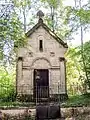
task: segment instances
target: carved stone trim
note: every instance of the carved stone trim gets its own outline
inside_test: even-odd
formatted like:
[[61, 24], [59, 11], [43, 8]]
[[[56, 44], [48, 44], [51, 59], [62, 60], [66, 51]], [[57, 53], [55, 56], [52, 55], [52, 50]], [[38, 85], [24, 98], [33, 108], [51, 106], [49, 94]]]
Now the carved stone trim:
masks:
[[34, 59], [31, 65], [31, 68], [37, 60], [44, 60], [48, 62], [50, 67], [51, 66], [52, 66], [50, 62], [47, 58], [43, 57], [36, 57], [38, 58]]
[[53, 66], [49, 69], [60, 69], [60, 66]]
[[30, 67], [24, 67], [26, 66], [22, 67], [23, 70], [30, 70]]

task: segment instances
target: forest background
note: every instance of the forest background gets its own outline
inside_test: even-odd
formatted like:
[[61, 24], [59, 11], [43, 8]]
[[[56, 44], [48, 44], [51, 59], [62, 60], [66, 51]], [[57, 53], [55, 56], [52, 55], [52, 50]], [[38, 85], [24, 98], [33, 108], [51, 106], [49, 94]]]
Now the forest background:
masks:
[[[16, 56], [16, 52], [18, 48], [24, 46], [26, 42], [25, 35], [26, 32], [36, 24], [38, 19], [36, 15], [37, 11], [41, 10], [44, 11], [45, 16], [44, 17], [44, 21], [51, 29], [53, 31], [65, 42], [67, 42], [68, 46], [68, 50], [66, 54], [66, 58], [67, 62], [66, 61], [67, 67], [67, 83], [68, 93], [69, 95], [82, 94], [89, 92], [90, 86], [90, 39], [86, 37], [85, 39], [84, 35], [88, 33], [89, 35], [90, 27], [90, 0], [61, 0], [10, 0], [1, 0], [0, 3], [0, 86], [4, 86], [0, 88], [0, 98], [5, 99], [6, 99], [12, 95], [15, 90], [16, 69], [16, 61], [17, 57]], [[6, 95], [6, 88], [9, 88], [7, 89], [8, 91]], [[70, 1], [73, 3], [69, 5]]]

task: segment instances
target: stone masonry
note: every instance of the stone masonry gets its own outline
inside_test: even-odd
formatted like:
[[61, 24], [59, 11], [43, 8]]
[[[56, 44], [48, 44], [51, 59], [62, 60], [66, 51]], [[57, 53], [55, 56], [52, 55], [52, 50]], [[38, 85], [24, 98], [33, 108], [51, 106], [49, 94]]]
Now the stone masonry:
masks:
[[[67, 50], [67, 45], [59, 38], [50, 30], [49, 29], [43, 22], [39, 20], [37, 24], [28, 32], [26, 33], [27, 39], [27, 45], [24, 46], [26, 47], [20, 48], [19, 49], [17, 55], [18, 59], [17, 60], [17, 82], [16, 80], [17, 88], [17, 94], [26, 94], [34, 96], [33, 95], [33, 90], [34, 84], [33, 86], [34, 74], [34, 69], [48, 69], [49, 71], [49, 95], [57, 95], [55, 94], [67, 95], [66, 81], [65, 60], [64, 55]], [[43, 51], [40, 51], [39, 46], [39, 41], [42, 40], [43, 42]], [[57, 39], [61, 40], [61, 42], [57, 40], [55, 39]], [[58, 91], [58, 87], [59, 85], [59, 89]]]

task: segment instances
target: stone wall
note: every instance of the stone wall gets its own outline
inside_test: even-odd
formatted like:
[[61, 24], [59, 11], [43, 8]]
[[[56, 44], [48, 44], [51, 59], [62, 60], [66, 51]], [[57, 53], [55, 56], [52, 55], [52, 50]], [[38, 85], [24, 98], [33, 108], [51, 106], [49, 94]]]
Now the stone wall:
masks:
[[[9, 120], [13, 120], [11, 119], [16, 120], [17, 119], [18, 120], [23, 119], [24, 120], [26, 115], [31, 117], [35, 119], [36, 111], [36, 109], [28, 108], [18, 108], [14, 109], [16, 108], [10, 109], [12, 108], [5, 109], [6, 107], [2, 110], [2, 107], [0, 110], [0, 118], [3, 118], [1, 119], [5, 120], [9, 118]], [[62, 119], [60, 120], [90, 120], [90, 107], [74, 107], [72, 108], [61, 108], [61, 117]]]

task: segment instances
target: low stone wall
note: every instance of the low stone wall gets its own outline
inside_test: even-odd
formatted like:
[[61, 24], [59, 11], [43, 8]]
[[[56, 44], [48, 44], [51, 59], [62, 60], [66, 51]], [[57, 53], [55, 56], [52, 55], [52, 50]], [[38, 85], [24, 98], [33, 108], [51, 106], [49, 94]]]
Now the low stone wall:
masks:
[[[80, 120], [90, 120], [90, 107], [70, 107], [72, 108], [68, 107], [70, 108], [61, 108], [61, 110], [62, 120], [79, 120], [80, 117]], [[35, 117], [36, 111], [35, 109], [25, 108], [21, 108], [17, 109], [13, 109], [7, 110], [9, 109], [5, 110], [0, 110], [0, 117], [4, 118], [2, 119], [5, 120], [12, 120], [13, 117], [13, 120], [17, 120], [15, 119], [20, 120], [24, 120], [25, 119], [26, 120], [26, 117], [32, 118], [36, 119], [33, 117]]]
[[[90, 115], [90, 107], [72, 107], [71, 108], [69, 107], [69, 108], [61, 108], [61, 114], [63, 118], [71, 118], [71, 117], [76, 117], [81, 115]], [[90, 117], [90, 116], [89, 116]], [[90, 118], [89, 119], [90, 119]]]
[[7, 109], [6, 110], [4, 109], [5, 110], [0, 110], [0, 120], [30, 120], [28, 119], [33, 120], [35, 119], [35, 109], [25, 108], [21, 108], [19, 109], [9, 109], [11, 110]]

